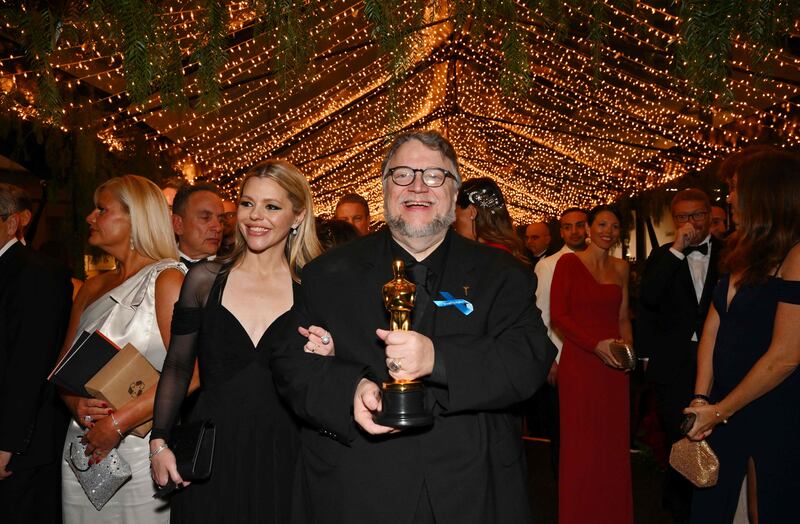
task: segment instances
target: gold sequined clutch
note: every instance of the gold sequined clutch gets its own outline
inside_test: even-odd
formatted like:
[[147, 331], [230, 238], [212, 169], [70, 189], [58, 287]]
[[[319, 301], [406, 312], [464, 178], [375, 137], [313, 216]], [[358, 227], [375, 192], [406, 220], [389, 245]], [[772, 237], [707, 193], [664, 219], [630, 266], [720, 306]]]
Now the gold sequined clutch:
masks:
[[614, 358], [622, 365], [624, 370], [631, 371], [635, 369], [636, 363], [636, 355], [632, 346], [621, 340], [616, 340], [611, 342], [609, 347]]
[[672, 445], [669, 461], [671, 466], [693, 484], [698, 487], [711, 487], [717, 483], [720, 465], [717, 456], [705, 440], [699, 441], [694, 441], [684, 438]]

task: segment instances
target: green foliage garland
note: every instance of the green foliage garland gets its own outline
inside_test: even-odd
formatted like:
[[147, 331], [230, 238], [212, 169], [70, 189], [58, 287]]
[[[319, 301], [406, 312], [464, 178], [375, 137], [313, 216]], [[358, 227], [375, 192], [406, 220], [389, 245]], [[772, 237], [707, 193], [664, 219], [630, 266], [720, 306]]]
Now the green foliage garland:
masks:
[[[43, 117], [59, 121], [63, 102], [56, 83], [51, 58], [59, 38], [76, 39], [121, 55], [128, 95], [132, 104], [143, 103], [159, 92], [163, 105], [174, 108], [185, 107], [195, 97], [200, 110], [213, 110], [221, 102], [220, 74], [228, 59], [226, 49], [230, 44], [228, 4], [223, 0], [197, 0], [195, 12], [198, 31], [191, 50], [182, 50], [167, 16], [168, 3], [148, 0], [24, 0], [19, 7], [0, 8], [0, 22], [17, 34], [31, 69], [37, 74], [37, 104]], [[590, 45], [595, 65], [595, 76], [599, 76], [602, 50], [612, 7], [633, 14], [638, 8], [634, 0], [413, 0], [405, 14], [399, 11], [395, 0], [363, 0], [363, 16], [371, 25], [371, 36], [389, 58], [387, 68], [394, 86], [409, 70], [424, 12], [448, 12], [456, 28], [476, 38], [499, 34], [499, 50], [502, 55], [501, 84], [506, 90], [515, 85], [530, 85], [532, 58], [525, 47], [527, 35], [520, 23], [541, 25], [560, 37], [575, 29], [576, 16], [585, 22], [581, 29]], [[696, 96], [707, 105], [716, 100], [727, 101], [734, 97], [729, 84], [734, 39], [753, 46], [749, 58], [754, 68], [764, 63], [769, 51], [783, 44], [800, 16], [800, 2], [794, 0], [676, 0], [664, 10], [677, 17], [679, 34], [673, 43], [676, 71], [690, 81]], [[309, 29], [319, 22], [311, 2], [304, 0], [247, 0], [258, 21], [254, 34], [279, 28], [273, 67], [283, 83], [311, 65], [316, 46]], [[196, 70], [196, 81], [184, 86], [187, 73]], [[188, 97], [187, 88], [198, 94]]]

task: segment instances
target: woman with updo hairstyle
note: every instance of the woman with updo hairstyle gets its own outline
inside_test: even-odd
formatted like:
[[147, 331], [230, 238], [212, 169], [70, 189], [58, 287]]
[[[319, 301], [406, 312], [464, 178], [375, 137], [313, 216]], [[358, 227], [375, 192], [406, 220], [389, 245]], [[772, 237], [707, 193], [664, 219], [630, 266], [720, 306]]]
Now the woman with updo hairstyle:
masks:
[[[89, 228], [88, 243], [116, 258], [116, 268], [87, 280], [75, 298], [62, 356], [83, 334], [99, 331], [120, 348], [130, 342], [155, 369], [161, 370], [170, 342], [172, 311], [183, 281], [185, 268], [180, 264], [166, 201], [157, 185], [141, 176], [125, 175], [108, 180], [99, 186], [94, 193], [95, 208], [87, 217]], [[132, 476], [99, 511], [92, 505], [66, 460], [62, 462], [62, 497], [64, 522], [138, 523], [143, 522], [160, 523], [169, 521], [169, 508], [153, 497], [154, 488], [148, 472], [148, 440], [128, 432], [152, 418], [155, 390], [151, 388], [115, 411], [105, 402], [61, 390], [61, 396], [73, 416], [64, 446], [65, 456], [71, 456], [78, 439], [85, 441], [87, 453], [92, 455], [90, 463], [100, 463], [113, 448], [117, 448], [121, 457], [131, 465]]]
[[706, 439], [720, 460], [719, 479], [714, 487], [695, 490], [690, 522], [707, 524], [729, 522], [733, 520], [748, 459], [754, 464], [758, 520], [764, 523], [797, 521], [799, 513], [794, 496], [800, 492], [800, 373], [797, 369], [800, 358], [800, 155], [761, 147], [744, 149], [727, 160], [730, 189], [729, 199], [737, 229], [728, 237], [722, 262], [724, 274], [717, 285], [698, 347], [698, 364], [694, 399], [683, 412], [697, 417], [687, 437], [694, 440]]
[[[161, 487], [171, 481], [185, 487], [172, 496], [172, 522], [199, 523], [236, 522], [291, 523], [290, 511], [299, 438], [295, 421], [277, 395], [268, 363], [271, 353], [287, 336], [288, 327], [281, 324], [298, 295], [301, 268], [319, 253], [310, 188], [304, 175], [286, 161], [270, 160], [251, 168], [243, 177], [239, 190], [235, 249], [226, 258], [199, 263], [188, 274], [175, 309], [172, 343], [158, 388], [150, 446], [153, 479]], [[217, 429], [211, 477], [202, 481], [184, 482], [177, 469], [175, 456], [167, 445], [197, 359], [202, 387], [191, 415], [192, 420], [212, 419]], [[327, 333], [310, 334], [317, 346], [333, 345]]]
[[560, 333], [564, 341], [558, 371], [560, 434], [558, 489], [559, 495], [558, 512], [560, 524], [603, 522], [624, 524], [633, 522], [633, 509], [630, 460], [629, 377], [610, 349], [616, 339], [632, 345], [632, 334], [628, 298], [629, 263], [609, 253], [619, 241], [622, 231], [620, 214], [613, 206], [601, 205], [590, 210], [588, 217], [590, 243], [584, 251], [565, 254], [558, 260], [553, 277], [550, 298], [552, 328]]
[[466, 238], [480, 242], [505, 251], [511, 254], [525, 265], [529, 265], [530, 261], [525, 255], [524, 245], [515, 232], [502, 192], [495, 181], [487, 177], [481, 177], [465, 180], [459, 189], [456, 203], [454, 228], [457, 233]]

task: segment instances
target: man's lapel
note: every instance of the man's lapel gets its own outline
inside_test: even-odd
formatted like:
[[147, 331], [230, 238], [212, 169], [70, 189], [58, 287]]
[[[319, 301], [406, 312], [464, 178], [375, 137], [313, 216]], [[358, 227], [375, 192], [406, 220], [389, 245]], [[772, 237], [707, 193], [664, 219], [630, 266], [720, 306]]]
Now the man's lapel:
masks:
[[[473, 298], [477, 296], [481, 285], [475, 278], [475, 246], [456, 234], [452, 234], [448, 255], [444, 268], [444, 273], [442, 277], [439, 291], [449, 293], [455, 299], [464, 299], [470, 301], [477, 309], [478, 305], [474, 304]], [[438, 307], [432, 304], [434, 312], [434, 333], [444, 332], [449, 333], [455, 332], [464, 315], [453, 306]], [[432, 300], [443, 300], [442, 296], [437, 293], [438, 296], [432, 297]]]
[[710, 247], [711, 251], [709, 260], [709, 264], [703, 289], [700, 304], [709, 303], [713, 294], [713, 291], [719, 278], [718, 265], [719, 267], [720, 256], [724, 243], [712, 236], [710, 242]]
[[382, 294], [382, 286], [393, 279], [392, 264], [392, 258], [389, 230], [374, 234], [377, 238], [374, 243], [370, 242], [364, 243], [360, 256], [354, 268], [358, 292], [363, 294], [365, 310], [356, 313], [360, 316], [375, 320], [375, 326], [384, 329], [388, 329], [389, 323], [389, 317], [383, 303]]

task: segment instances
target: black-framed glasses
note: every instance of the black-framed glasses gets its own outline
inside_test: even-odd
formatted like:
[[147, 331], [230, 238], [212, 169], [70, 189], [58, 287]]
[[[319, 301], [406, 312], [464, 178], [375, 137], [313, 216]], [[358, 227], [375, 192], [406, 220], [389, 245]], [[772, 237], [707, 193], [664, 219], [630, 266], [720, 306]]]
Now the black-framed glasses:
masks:
[[417, 173], [421, 173], [421, 177], [424, 184], [428, 187], [434, 188], [442, 186], [448, 177], [456, 179], [452, 173], [445, 169], [432, 167], [433, 168], [416, 169], [406, 166], [396, 166], [398, 167], [389, 168], [384, 175], [384, 179], [391, 176], [393, 183], [399, 186], [408, 186], [412, 184], [416, 178]]
[[687, 223], [690, 219], [694, 222], [702, 220], [709, 214], [708, 211], [700, 211], [690, 214], [680, 214], [674, 215], [674, 218], [677, 223]]

